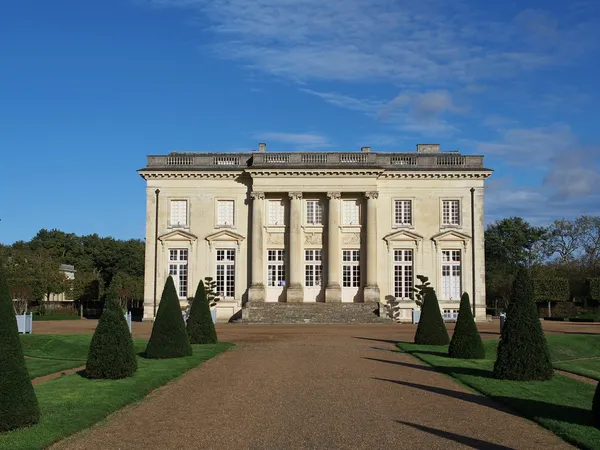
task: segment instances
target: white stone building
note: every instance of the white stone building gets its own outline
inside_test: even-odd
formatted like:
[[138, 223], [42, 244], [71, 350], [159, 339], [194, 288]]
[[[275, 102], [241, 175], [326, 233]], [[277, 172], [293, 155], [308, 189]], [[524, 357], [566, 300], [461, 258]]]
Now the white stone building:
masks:
[[147, 166], [137, 172], [146, 180], [146, 242], [144, 319], [152, 320], [167, 276], [173, 276], [182, 302], [193, 295], [199, 281], [209, 275], [215, 279], [222, 299], [217, 306], [218, 321], [227, 321], [248, 306], [272, 302], [295, 303], [385, 303], [392, 298], [400, 301], [402, 320], [410, 321], [415, 304], [411, 294], [417, 275], [426, 275], [437, 292], [441, 309], [456, 310], [463, 290], [475, 299], [477, 320], [485, 319], [484, 208], [484, 182], [493, 172], [483, 166], [483, 157], [441, 151], [438, 144], [419, 144], [416, 152], [396, 153], [371, 152], [369, 147], [363, 147], [360, 152], [266, 152], [266, 144], [259, 144], [259, 151], [244, 153], [173, 153], [163, 156], [149, 156]]

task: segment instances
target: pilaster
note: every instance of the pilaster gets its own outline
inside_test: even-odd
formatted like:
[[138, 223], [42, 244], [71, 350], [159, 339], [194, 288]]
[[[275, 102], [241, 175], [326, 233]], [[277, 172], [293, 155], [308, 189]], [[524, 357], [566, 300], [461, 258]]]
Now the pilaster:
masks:
[[364, 302], [379, 302], [380, 296], [380, 292], [377, 281], [377, 264], [378, 260], [377, 249], [378, 244], [377, 235], [377, 201], [379, 194], [376, 190], [364, 193], [367, 200], [366, 255], [366, 282], [364, 290]]
[[341, 254], [340, 247], [340, 216], [341, 192], [327, 192], [327, 198], [329, 199], [328, 206], [328, 225], [327, 274], [327, 284], [325, 294], [325, 301], [332, 303], [341, 302], [340, 263]]
[[266, 295], [264, 280], [264, 261], [263, 234], [264, 209], [265, 197], [264, 192], [252, 192], [250, 196], [252, 200], [252, 223], [251, 252], [252, 256], [251, 281], [251, 285], [248, 294], [248, 301], [255, 302], [264, 302]]
[[287, 302], [294, 303], [304, 301], [302, 277], [303, 258], [302, 255], [302, 192], [289, 192], [290, 205], [289, 264], [289, 282], [286, 289], [287, 295]]

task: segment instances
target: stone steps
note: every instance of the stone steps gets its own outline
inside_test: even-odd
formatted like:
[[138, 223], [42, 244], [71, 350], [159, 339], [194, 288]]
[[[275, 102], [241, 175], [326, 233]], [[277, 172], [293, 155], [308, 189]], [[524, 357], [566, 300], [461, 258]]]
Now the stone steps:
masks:
[[242, 310], [242, 323], [270, 324], [291, 323], [309, 323], [332, 324], [337, 323], [341, 324], [348, 323], [389, 323], [389, 319], [379, 316], [379, 306], [378, 302], [362, 303], [274, 303], [248, 302]]

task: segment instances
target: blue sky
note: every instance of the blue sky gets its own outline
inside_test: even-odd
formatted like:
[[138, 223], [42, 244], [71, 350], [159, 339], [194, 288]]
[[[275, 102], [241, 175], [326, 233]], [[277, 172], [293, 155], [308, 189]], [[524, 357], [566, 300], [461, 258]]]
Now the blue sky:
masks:
[[145, 165], [145, 155], [181, 151], [238, 151], [256, 148], [258, 142], [267, 142], [269, 150], [357, 150], [368, 144], [375, 151], [413, 151], [417, 143], [440, 143], [443, 149], [486, 155], [486, 166], [496, 171], [487, 183], [486, 222], [517, 214], [536, 224], [545, 224], [556, 218], [600, 213], [600, 85], [600, 1], [511, 1], [505, 2], [455, 1], [349, 0], [341, 2], [314, 0], [59, 0], [7, 0], [0, 5], [0, 139], [1, 160], [0, 243], [31, 239], [40, 228], [56, 228], [80, 234], [96, 233], [119, 238], [144, 238], [144, 181], [134, 172]]

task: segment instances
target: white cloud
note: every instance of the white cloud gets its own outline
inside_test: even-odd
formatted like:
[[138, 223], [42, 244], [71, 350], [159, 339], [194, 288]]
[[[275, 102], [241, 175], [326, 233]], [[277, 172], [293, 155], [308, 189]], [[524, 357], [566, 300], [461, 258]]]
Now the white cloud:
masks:
[[470, 145], [476, 146], [478, 152], [487, 156], [493, 156], [502, 157], [508, 164], [525, 166], [534, 163], [537, 168], [543, 168], [558, 154], [570, 151], [577, 147], [577, 141], [569, 126], [562, 124], [547, 127], [529, 128], [513, 128], [503, 131], [498, 141], [478, 142], [471, 141]]
[[496, 20], [486, 11], [478, 11], [460, 1], [450, 3], [427, 0], [416, 2], [402, 2], [391, 0], [350, 0], [343, 2], [324, 2], [319, 0], [147, 0], [148, 4], [163, 7], [190, 8], [207, 19], [213, 42], [206, 44], [218, 57], [239, 62], [265, 73], [299, 81], [307, 80], [370, 81], [387, 80], [415, 86], [430, 83], [442, 85], [458, 81], [468, 84], [481, 79], [515, 78], [524, 71], [569, 63], [573, 58], [588, 51], [595, 35], [595, 23], [582, 23], [561, 26], [544, 11], [524, 10], [511, 21]]
[[[298, 148], [331, 147], [331, 144], [328, 139], [328, 138], [322, 135], [314, 133], [298, 133], [276, 132], [263, 132], [261, 133], [256, 133], [254, 137], [264, 142], [274, 141], [274, 142], [288, 145], [292, 145]], [[286, 151], [290, 149], [285, 148], [279, 151]]]

